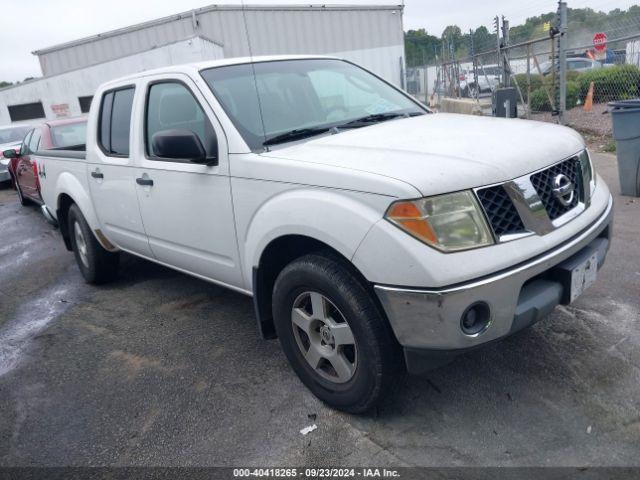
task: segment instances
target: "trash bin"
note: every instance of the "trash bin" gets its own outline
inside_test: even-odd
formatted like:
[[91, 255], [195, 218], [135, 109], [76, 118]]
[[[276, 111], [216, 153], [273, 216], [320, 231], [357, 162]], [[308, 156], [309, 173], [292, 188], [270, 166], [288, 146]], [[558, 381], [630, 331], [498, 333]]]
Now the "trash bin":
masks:
[[492, 99], [492, 112], [494, 117], [511, 118], [517, 118], [517, 90], [513, 87], [506, 88], [498, 88], [493, 92]]
[[622, 194], [640, 197], [640, 99], [636, 99], [609, 103], [610, 111], [612, 117], [613, 131], [613, 135], [616, 142], [617, 156], [619, 171], [619, 176]]

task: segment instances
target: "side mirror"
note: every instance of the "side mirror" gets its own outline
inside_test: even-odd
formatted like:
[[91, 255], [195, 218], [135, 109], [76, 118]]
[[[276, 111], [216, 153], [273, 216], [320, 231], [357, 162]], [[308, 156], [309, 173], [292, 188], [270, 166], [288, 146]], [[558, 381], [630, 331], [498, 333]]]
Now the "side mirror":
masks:
[[16, 158], [20, 155], [19, 154], [15, 149], [6, 149], [8, 150], [4, 150], [3, 153], [4, 158], [11, 159]]
[[191, 131], [174, 129], [170, 130], [165, 130], [155, 133], [152, 138], [152, 151], [154, 155], [164, 158], [188, 160], [195, 163], [205, 163], [208, 165], [213, 165], [217, 164], [217, 159], [208, 159], [204, 148], [198, 136]]

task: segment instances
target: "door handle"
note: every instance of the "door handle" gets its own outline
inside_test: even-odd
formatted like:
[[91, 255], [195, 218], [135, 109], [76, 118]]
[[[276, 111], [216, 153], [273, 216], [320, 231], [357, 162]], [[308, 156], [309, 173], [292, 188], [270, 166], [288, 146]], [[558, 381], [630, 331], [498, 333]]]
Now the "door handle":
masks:
[[92, 177], [98, 179], [103, 179], [104, 177], [103, 173], [102, 173], [98, 171], [92, 171], [91, 174]]
[[138, 185], [147, 186], [153, 186], [154, 183], [152, 179], [146, 178], [136, 178], [136, 182]]

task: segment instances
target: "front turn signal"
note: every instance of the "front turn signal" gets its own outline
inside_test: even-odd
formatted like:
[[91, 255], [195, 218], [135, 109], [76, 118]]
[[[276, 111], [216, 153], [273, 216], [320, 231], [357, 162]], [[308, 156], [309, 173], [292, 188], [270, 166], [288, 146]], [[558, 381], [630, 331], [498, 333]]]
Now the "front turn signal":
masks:
[[439, 250], [446, 252], [460, 251], [490, 245], [494, 243], [490, 228], [472, 191], [463, 191], [450, 194], [441, 195], [414, 200], [406, 200], [395, 202], [388, 208], [385, 218], [398, 227], [419, 240]]

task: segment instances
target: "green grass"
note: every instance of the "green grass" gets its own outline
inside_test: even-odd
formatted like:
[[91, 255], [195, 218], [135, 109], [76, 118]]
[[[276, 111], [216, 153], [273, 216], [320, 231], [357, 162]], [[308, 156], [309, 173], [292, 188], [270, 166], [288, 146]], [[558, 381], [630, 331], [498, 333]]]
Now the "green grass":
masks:
[[613, 153], [617, 152], [616, 151], [616, 144], [615, 140], [611, 139], [606, 142], [602, 147], [604, 152]]

